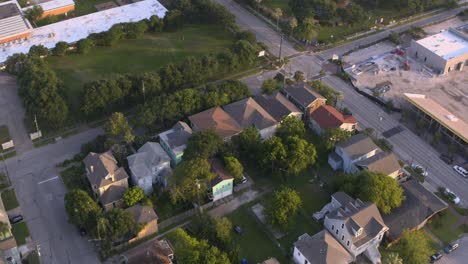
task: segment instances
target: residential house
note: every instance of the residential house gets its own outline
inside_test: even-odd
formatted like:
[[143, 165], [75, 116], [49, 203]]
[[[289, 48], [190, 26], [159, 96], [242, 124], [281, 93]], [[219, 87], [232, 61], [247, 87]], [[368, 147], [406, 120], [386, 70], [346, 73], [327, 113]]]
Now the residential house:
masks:
[[92, 152], [85, 157], [84, 162], [86, 170], [86, 174], [92, 189], [95, 195], [99, 200], [102, 206], [107, 210], [117, 207], [123, 207], [123, 202], [122, 197], [124, 192], [128, 189], [128, 176], [124, 168], [118, 167], [117, 162], [111, 151], [99, 154]]
[[171, 160], [159, 143], [152, 142], [148, 142], [138, 149], [138, 152], [127, 157], [133, 183], [141, 187], [147, 195], [153, 192], [153, 184], [157, 183], [164, 187], [167, 187], [167, 179], [172, 173], [170, 165]]
[[392, 153], [385, 152], [381, 151], [376, 153], [376, 154], [367, 159], [356, 162], [355, 166], [361, 170], [368, 170], [374, 172], [378, 172], [391, 177], [395, 179], [399, 179], [403, 176], [403, 172], [401, 167], [396, 156]]
[[316, 133], [320, 135], [324, 130], [336, 128], [352, 132], [355, 131], [357, 124], [356, 118], [351, 115], [346, 116], [341, 113], [333, 107], [328, 105], [322, 105], [314, 111], [308, 111], [306, 120], [309, 127]]
[[326, 99], [315, 91], [313, 91], [311, 87], [304, 83], [299, 84], [291, 85], [281, 91], [287, 98], [289, 100], [299, 108], [303, 113], [307, 113], [309, 111], [313, 112], [321, 106], [325, 105]]
[[300, 236], [298, 240], [294, 244], [293, 259], [296, 264], [346, 264], [351, 263], [354, 259], [352, 255], [326, 230], [323, 230], [313, 236], [311, 236], [306, 233]]
[[12, 233], [12, 227], [9, 220], [8, 216], [3, 203], [0, 198], [0, 223], [1, 227], [0, 236], [0, 263], [21, 263], [21, 259], [20, 254], [18, 250], [16, 241]]
[[223, 163], [218, 159], [211, 159], [209, 160], [212, 172], [216, 175], [214, 179], [209, 183], [210, 189], [210, 194], [214, 201], [224, 198], [228, 196], [232, 195], [233, 189], [233, 183], [234, 177], [229, 174], [224, 167]]
[[378, 248], [385, 233], [389, 229], [385, 224], [380, 213], [375, 204], [368, 202], [365, 203], [358, 199], [353, 199], [342, 192], [333, 195], [332, 201], [338, 208], [331, 207], [332, 211], [325, 215], [324, 222], [325, 229], [350, 253], [354, 260], [363, 253], [373, 263], [380, 263], [380, 254]]
[[160, 144], [163, 149], [164, 149], [171, 159], [171, 165], [174, 167], [179, 164], [182, 160], [185, 148], [186, 148], [188, 140], [192, 134], [192, 129], [184, 122], [179, 121], [169, 130], [159, 134]]
[[405, 200], [403, 201], [401, 206], [392, 210], [390, 214], [382, 216], [389, 229], [387, 232], [386, 237], [393, 241], [400, 237], [404, 230], [417, 230], [422, 228], [430, 218], [431, 218], [436, 214], [448, 208], [448, 205], [437, 196], [427, 189], [416, 180], [410, 180], [400, 184], [404, 191]]
[[302, 119], [302, 112], [282, 94], [278, 91], [269, 95], [265, 94], [259, 95], [255, 97], [255, 101], [269, 113], [275, 120], [279, 122], [286, 117], [291, 116], [295, 117], [298, 119]]
[[355, 164], [355, 163], [366, 159], [371, 157], [375, 155], [379, 149], [377, 145], [373, 142], [371, 138], [364, 134], [358, 134], [353, 136], [344, 142], [338, 143], [336, 146], [335, 151], [330, 154], [328, 158], [328, 162], [334, 170], [342, 169], [346, 173], [354, 173], [359, 171]]
[[131, 249], [122, 254], [127, 262], [129, 264], [173, 264], [174, 254], [173, 249], [169, 241], [162, 239], [164, 240], [154, 240], [143, 244], [137, 247]]
[[131, 213], [134, 218], [136, 224], [142, 226], [141, 230], [136, 234], [134, 238], [133, 238], [128, 242], [130, 243], [142, 238], [155, 234], [158, 230], [158, 217], [152, 207], [148, 206], [144, 206], [138, 204], [133, 206], [126, 209], [125, 210]]
[[264, 109], [251, 97], [229, 104], [223, 107], [226, 112], [244, 129], [248, 127], [254, 127], [258, 129], [260, 134], [263, 139], [266, 139], [274, 135], [276, 131], [278, 122]]
[[242, 130], [239, 124], [227, 113], [220, 107], [217, 106], [204, 111], [193, 115], [187, 118], [191, 121], [190, 122], [193, 130], [195, 132], [207, 131], [206, 130], [212, 129], [222, 138], [226, 141], [230, 140], [232, 136], [239, 134]]

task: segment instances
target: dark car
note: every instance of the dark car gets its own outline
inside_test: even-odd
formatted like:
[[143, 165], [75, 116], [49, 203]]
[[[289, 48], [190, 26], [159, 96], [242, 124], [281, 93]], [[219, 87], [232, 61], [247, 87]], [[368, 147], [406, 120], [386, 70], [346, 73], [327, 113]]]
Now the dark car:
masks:
[[433, 255], [432, 255], [430, 259], [431, 259], [431, 263], [433, 263], [439, 260], [443, 257], [442, 253], [438, 252], [436, 253]]
[[85, 235], [86, 237], [87, 233], [85, 229], [84, 228], [80, 228], [79, 230], [80, 234], [80, 236], [84, 237]]
[[243, 232], [242, 228], [241, 227], [236, 225], [235, 227], [234, 225], [234, 231], [238, 234], [242, 234]]
[[11, 224], [15, 224], [20, 222], [23, 221], [23, 216], [21, 215], [18, 215], [14, 216], [10, 218], [10, 222]]
[[446, 247], [444, 248], [444, 252], [447, 254], [449, 254], [455, 250], [459, 247], [459, 244], [457, 243], [453, 243], [451, 244], [450, 244]]
[[440, 157], [440, 159], [444, 161], [444, 162], [448, 164], [452, 164], [453, 162], [453, 157], [452, 157], [449, 155], [445, 154], [441, 154]]

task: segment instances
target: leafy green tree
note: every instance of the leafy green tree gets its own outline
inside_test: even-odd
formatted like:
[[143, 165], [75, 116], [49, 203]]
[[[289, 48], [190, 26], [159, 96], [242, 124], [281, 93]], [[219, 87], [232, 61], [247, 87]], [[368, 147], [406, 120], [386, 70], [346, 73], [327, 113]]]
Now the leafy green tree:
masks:
[[382, 258], [382, 264], [403, 264], [403, 260], [402, 259], [399, 255], [399, 254], [395, 252], [391, 252], [387, 254]]
[[232, 139], [233, 143], [237, 148], [242, 157], [244, 157], [248, 161], [254, 160], [259, 153], [261, 145], [262, 140], [258, 129], [252, 126], [245, 129], [237, 136]]
[[85, 54], [89, 53], [89, 52], [93, 46], [94, 45], [93, 41], [87, 38], [83, 39], [80, 39], [82, 40], [78, 41], [76, 46], [77, 48], [77, 52], [81, 54]]
[[312, 40], [317, 37], [318, 22], [312, 17], [306, 17], [300, 24], [297, 30], [296, 29], [296, 34], [300, 39], [305, 41], [308, 42]]
[[130, 207], [136, 204], [142, 200], [144, 199], [145, 195], [143, 189], [140, 188], [142, 187], [136, 186], [133, 187], [126, 190], [123, 196], [123, 199], [126, 205], [126, 206]]
[[34, 45], [30, 48], [29, 53], [29, 55], [36, 56], [47, 56], [49, 53], [49, 51], [45, 46], [41, 45]]
[[296, 71], [294, 74], [294, 80], [299, 83], [304, 81], [305, 79], [304, 73], [301, 71]]
[[286, 117], [282, 120], [281, 121], [277, 130], [276, 135], [282, 139], [285, 140], [289, 137], [293, 136], [297, 136], [301, 138], [303, 138], [305, 134], [305, 128], [304, 123], [300, 120], [292, 116], [287, 116], [289, 117]]
[[402, 203], [405, 198], [403, 193], [403, 189], [399, 186], [398, 181], [388, 176], [381, 173], [373, 172], [365, 170], [360, 172], [358, 176], [359, 182], [359, 192], [358, 197], [365, 201], [369, 201], [375, 203], [381, 212], [385, 214], [390, 214], [391, 209], [399, 207]]
[[220, 218], [216, 218], [213, 220], [214, 224], [214, 228], [216, 237], [219, 241], [225, 245], [227, 245], [231, 240], [232, 234], [232, 230], [233, 226], [231, 222], [228, 218], [224, 217]]
[[279, 90], [280, 88], [277, 81], [273, 79], [266, 79], [262, 84], [262, 88], [261, 86], [262, 92], [262, 93], [269, 94], [271, 94], [275, 91]]
[[34, 5], [33, 7], [26, 10], [25, 13], [25, 17], [33, 22], [35, 22], [41, 18], [44, 12], [43, 8], [39, 5]]
[[290, 188], [282, 186], [279, 190], [274, 192], [273, 197], [266, 209], [264, 211], [266, 212], [268, 221], [274, 228], [281, 229], [285, 229], [290, 226], [299, 209], [302, 205], [302, 201], [300, 197], [298, 192]]
[[293, 13], [298, 20], [302, 20], [307, 17], [313, 16], [314, 15], [314, 11], [312, 5], [312, 1], [304, 0], [289, 0], [288, 4]]
[[76, 225], [81, 228], [86, 228], [84, 229], [90, 230], [94, 225], [96, 218], [100, 214], [101, 210], [98, 204], [89, 196], [87, 192], [78, 189], [74, 189], [69, 192], [65, 195], [65, 208], [71, 223]]
[[344, 141], [351, 137], [352, 133], [349, 131], [344, 130], [340, 128], [331, 128], [327, 129], [324, 129], [326, 130], [322, 133], [321, 137], [327, 150], [331, 150], [334, 149], [336, 144], [340, 142]]
[[297, 136], [291, 136], [286, 140], [287, 152], [286, 165], [287, 163], [287, 171], [295, 175], [298, 174], [309, 166], [315, 163], [317, 155], [316, 151], [315, 146], [305, 140], [300, 138]]
[[58, 56], [64, 56], [66, 53], [69, 46], [68, 43], [64, 42], [65, 41], [61, 41], [56, 44], [56, 45], [52, 50], [53, 55]]
[[338, 9], [338, 13], [344, 22], [350, 24], [357, 24], [361, 23], [367, 19], [367, 15], [365, 11], [359, 4], [353, 3], [348, 6], [349, 7]]
[[424, 232], [420, 230], [418, 231], [413, 231], [405, 230], [399, 240], [391, 249], [397, 251], [399, 255], [404, 261], [405, 264], [423, 264], [428, 262], [428, 258], [433, 252], [430, 244], [430, 240]]
[[292, 33], [294, 33], [294, 31], [298, 26], [298, 22], [296, 18], [294, 17], [290, 19], [289, 23], [289, 27]]
[[332, 19], [335, 15], [336, 11], [336, 5], [335, 1], [331, 0], [313, 0], [312, 3], [313, 1], [314, 12], [319, 20], [328, 20]]
[[184, 151], [184, 160], [188, 160], [196, 158], [202, 158], [206, 159], [212, 157], [217, 154], [223, 145], [223, 141], [221, 137], [213, 130], [206, 130], [206, 131], [194, 133], [189, 139], [186, 149]]
[[118, 112], [114, 112], [111, 116], [105, 126], [105, 130], [108, 135], [113, 138], [117, 140], [123, 140], [127, 142], [132, 142], [135, 138], [129, 125], [125, 117], [122, 113]]
[[239, 182], [242, 180], [243, 172], [244, 169], [242, 165], [237, 158], [231, 156], [228, 156], [224, 157], [224, 162], [226, 170], [233, 176], [235, 181], [238, 182]]
[[116, 208], [110, 210], [105, 213], [105, 217], [108, 221], [109, 225], [109, 229], [107, 234], [110, 239], [115, 240], [121, 238], [127, 234], [131, 231], [136, 227], [135, 220], [132, 214], [130, 212], [120, 209]]
[[121, 40], [124, 34], [124, 33], [121, 26], [119, 25], [114, 25], [111, 29], [104, 33], [103, 44], [106, 46], [114, 46], [120, 40]]
[[285, 166], [287, 154], [287, 150], [279, 137], [274, 136], [262, 143], [262, 151], [260, 157], [260, 164], [265, 168], [270, 168], [272, 172], [276, 168], [284, 168]]

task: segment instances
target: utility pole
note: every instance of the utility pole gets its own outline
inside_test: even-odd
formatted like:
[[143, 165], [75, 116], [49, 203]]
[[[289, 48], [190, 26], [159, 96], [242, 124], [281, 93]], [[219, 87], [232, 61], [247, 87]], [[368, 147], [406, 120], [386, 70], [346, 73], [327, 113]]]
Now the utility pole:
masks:
[[145, 89], [144, 82], [142, 79], [142, 91], [144, 99], [144, 103], [146, 106], [146, 102]]
[[284, 35], [282, 33], [281, 35], [280, 43], [279, 56], [279, 61], [281, 64], [282, 59], [281, 61], [282, 51], [282, 47], [283, 39]]

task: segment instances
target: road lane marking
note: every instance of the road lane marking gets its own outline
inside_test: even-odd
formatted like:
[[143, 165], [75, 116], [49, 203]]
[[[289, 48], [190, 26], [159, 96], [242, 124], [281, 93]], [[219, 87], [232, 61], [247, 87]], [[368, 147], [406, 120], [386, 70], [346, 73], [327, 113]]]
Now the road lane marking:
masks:
[[58, 179], [58, 176], [56, 176], [51, 178], [50, 178], [46, 180], [40, 182], [37, 184], [42, 184], [53, 180]]

